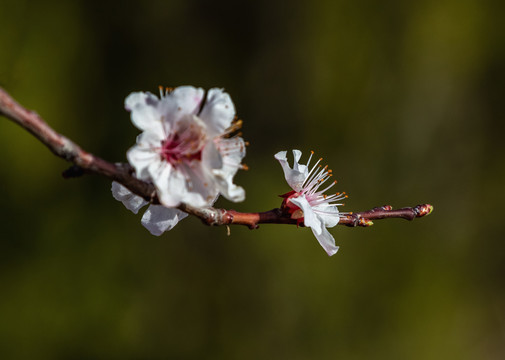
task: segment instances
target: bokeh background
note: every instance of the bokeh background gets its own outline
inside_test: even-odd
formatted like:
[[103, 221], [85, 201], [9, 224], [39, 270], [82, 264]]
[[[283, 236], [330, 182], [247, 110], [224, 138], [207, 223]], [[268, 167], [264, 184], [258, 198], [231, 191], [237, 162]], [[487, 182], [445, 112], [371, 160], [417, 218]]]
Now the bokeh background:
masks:
[[251, 142], [246, 159], [251, 170], [237, 174], [236, 182], [247, 189], [247, 201], [235, 204], [220, 199], [218, 206], [245, 211], [261, 211], [280, 206], [278, 195], [289, 190], [273, 154], [286, 149], [315, 150], [334, 171], [341, 190], [351, 194], [343, 210], [358, 211], [385, 204], [400, 207], [429, 202], [436, 208], [431, 216], [411, 222], [397, 219], [377, 222], [371, 229], [338, 227], [331, 230], [341, 248], [334, 257], [328, 258], [308, 229], [266, 224], [254, 231], [234, 226], [229, 237], [224, 227], [205, 227], [196, 219], [187, 219], [162, 237], [152, 237], [140, 224], [140, 220], [111, 197], [109, 180], [91, 176], [66, 181], [59, 175], [69, 165], [56, 157], [30, 135], [5, 118], [0, 118], [0, 359], [504, 359], [505, 351], [504, 115], [505, 61], [504, 2], [484, 0], [358, 1], [162, 1], [54, 1], [0, 0], [0, 84], [28, 108], [36, 110], [51, 126], [95, 154], [111, 161], [123, 161], [137, 134], [122, 103], [130, 91], [157, 91], [157, 85], [223, 87], [229, 92], [244, 123], [244, 137]]

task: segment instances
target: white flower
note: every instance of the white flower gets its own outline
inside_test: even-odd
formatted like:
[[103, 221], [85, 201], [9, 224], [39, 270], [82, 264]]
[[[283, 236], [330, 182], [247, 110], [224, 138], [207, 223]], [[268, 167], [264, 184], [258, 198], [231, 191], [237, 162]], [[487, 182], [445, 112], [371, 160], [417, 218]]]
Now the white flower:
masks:
[[[188, 216], [188, 214], [175, 208], [168, 208], [161, 205], [151, 205], [147, 209], [144, 214], [141, 221], [142, 225], [148, 229], [153, 235], [159, 236], [164, 232], [172, 229], [179, 221]], [[114, 181], [111, 188], [113, 196], [116, 200], [120, 201], [130, 210], [136, 215], [141, 208], [149, 203], [143, 199], [143, 198], [134, 194], [124, 186]]]
[[281, 195], [284, 199], [282, 206], [282, 210], [288, 213], [292, 218], [304, 223], [305, 227], [310, 227], [315, 236], [328, 255], [331, 256], [337, 252], [339, 247], [335, 245], [335, 241], [332, 235], [328, 232], [327, 227], [333, 227], [338, 224], [340, 217], [337, 206], [343, 205], [335, 202], [339, 201], [347, 197], [344, 193], [338, 193], [330, 195], [323, 194], [337, 182], [335, 180], [328, 186], [322, 190], [318, 190], [332, 175], [331, 170], [328, 170], [328, 165], [323, 168], [319, 164], [322, 158], [318, 160], [314, 166], [309, 170], [309, 166], [313, 153], [312, 152], [306, 165], [298, 164], [302, 154], [300, 150], [293, 150], [294, 161], [293, 168], [289, 166], [286, 155], [287, 151], [281, 151], [274, 156], [280, 163], [284, 171], [285, 179], [293, 190], [287, 194]]
[[228, 137], [242, 125], [240, 121], [234, 122], [235, 108], [228, 94], [219, 89], [210, 89], [206, 95], [203, 89], [189, 86], [182, 86], [170, 91], [161, 91], [160, 98], [150, 93], [139, 92], [130, 94], [125, 101], [125, 108], [131, 112], [131, 120], [136, 127], [143, 131], [137, 138], [137, 144], [130, 149], [127, 154], [128, 161], [135, 169], [137, 178], [151, 182], [155, 185], [160, 203], [168, 207], [177, 207], [181, 202], [197, 207], [209, 206], [220, 194], [233, 201], [242, 201], [245, 196], [244, 190], [233, 183], [233, 178], [239, 168], [243, 168], [241, 162], [245, 154], [245, 144], [240, 136]]

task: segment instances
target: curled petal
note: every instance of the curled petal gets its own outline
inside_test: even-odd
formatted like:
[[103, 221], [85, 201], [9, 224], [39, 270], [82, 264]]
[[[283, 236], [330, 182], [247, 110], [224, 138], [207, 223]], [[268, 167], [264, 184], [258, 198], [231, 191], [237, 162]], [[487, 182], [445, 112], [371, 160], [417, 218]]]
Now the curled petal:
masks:
[[222, 134], [230, 126], [235, 114], [235, 107], [229, 95], [221, 89], [213, 88], [208, 91], [205, 104], [199, 116], [206, 124], [209, 130], [210, 137], [213, 137]]
[[150, 205], [144, 214], [141, 220], [142, 225], [152, 234], [156, 236], [160, 236], [163, 232], [171, 230], [178, 222], [189, 215], [177, 209], [171, 208], [167, 208], [163, 206], [159, 205]]
[[287, 182], [294, 191], [299, 191], [303, 188], [303, 184], [308, 174], [307, 167], [303, 165], [298, 164], [298, 161], [302, 153], [297, 150], [293, 150], [293, 154], [295, 158], [293, 169], [289, 166], [286, 155], [288, 153], [285, 151], [281, 151], [274, 155], [275, 159], [277, 159], [282, 167], [284, 172], [285, 178]]
[[114, 181], [111, 188], [112, 194], [115, 199], [122, 202], [126, 208], [133, 212], [134, 214], [138, 213], [139, 209], [146, 205], [148, 202], [141, 197], [136, 195], [129, 190], [124, 186]]
[[222, 170], [214, 170], [213, 173], [215, 176], [220, 193], [229, 200], [235, 202], [242, 202], [245, 198], [245, 190], [241, 187], [233, 183], [233, 175]]

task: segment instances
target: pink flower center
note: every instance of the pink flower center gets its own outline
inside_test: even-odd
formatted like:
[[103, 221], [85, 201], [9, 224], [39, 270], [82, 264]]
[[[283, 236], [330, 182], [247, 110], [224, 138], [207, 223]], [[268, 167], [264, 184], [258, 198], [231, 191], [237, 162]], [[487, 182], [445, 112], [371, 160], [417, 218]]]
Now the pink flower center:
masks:
[[201, 161], [202, 157], [202, 152], [205, 145], [205, 134], [202, 128], [198, 125], [194, 123], [188, 124], [183, 122], [176, 132], [171, 134], [168, 138], [162, 141], [161, 146], [160, 154], [164, 160], [175, 166], [184, 162]]

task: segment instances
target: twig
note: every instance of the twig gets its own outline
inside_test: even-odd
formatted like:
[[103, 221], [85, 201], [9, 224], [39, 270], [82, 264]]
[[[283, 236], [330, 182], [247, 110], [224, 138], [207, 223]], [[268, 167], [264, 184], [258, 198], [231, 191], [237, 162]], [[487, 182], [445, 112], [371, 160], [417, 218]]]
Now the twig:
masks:
[[[37, 113], [28, 110], [19, 104], [4, 90], [0, 87], [0, 114], [10, 119], [28, 131], [52, 151], [55, 155], [75, 164], [62, 174], [66, 178], [81, 176], [86, 173], [102, 175], [125, 186], [134, 193], [155, 204], [160, 204], [153, 184], [137, 179], [133, 174], [133, 170], [129, 164], [111, 163], [83, 150], [71, 140], [53, 130]], [[244, 225], [252, 229], [257, 228], [259, 224], [265, 223], [280, 224], [298, 224], [297, 220], [291, 218], [279, 209], [273, 209], [269, 211], [256, 213], [243, 213], [231, 210], [212, 208], [198, 208], [182, 203], [178, 208], [183, 211], [199, 218], [207, 225]], [[364, 212], [341, 214], [339, 225], [344, 225], [352, 227], [360, 226], [367, 227], [373, 224], [372, 220], [376, 220], [388, 218], [401, 218], [409, 220], [430, 214], [433, 209], [431, 205], [425, 204], [394, 210], [389, 205], [375, 208]]]

